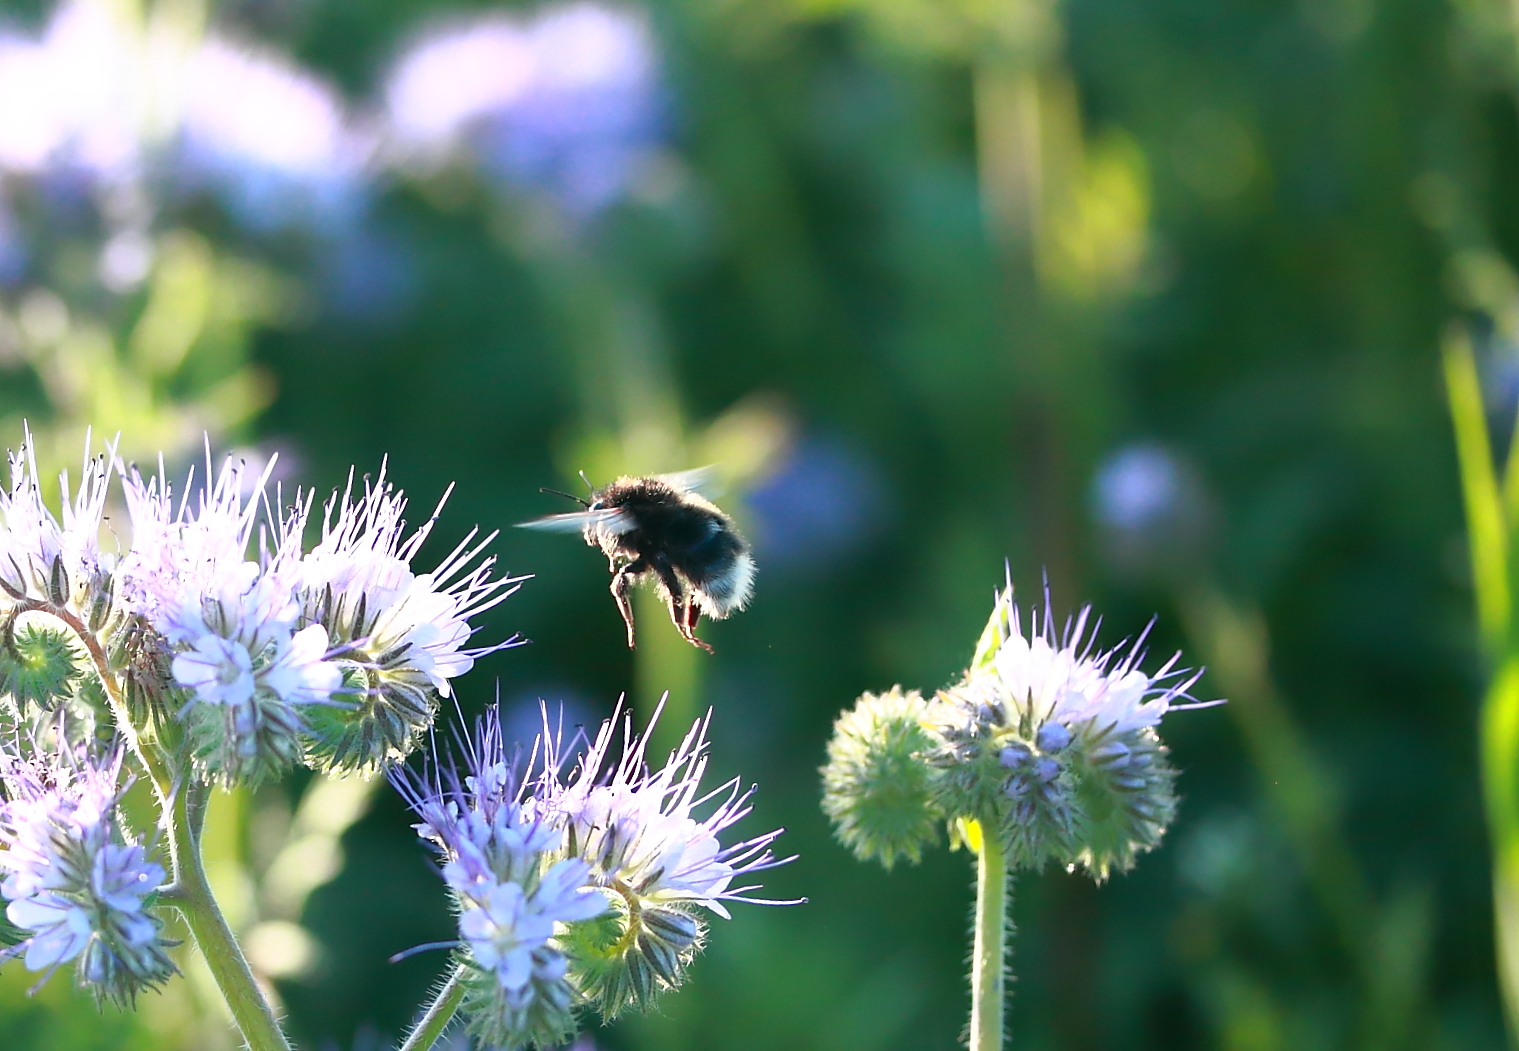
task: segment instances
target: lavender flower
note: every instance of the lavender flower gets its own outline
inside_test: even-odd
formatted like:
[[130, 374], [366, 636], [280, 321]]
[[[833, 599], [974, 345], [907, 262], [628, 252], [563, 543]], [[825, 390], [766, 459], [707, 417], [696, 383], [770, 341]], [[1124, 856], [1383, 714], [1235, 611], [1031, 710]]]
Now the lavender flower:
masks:
[[[589, 861], [593, 882], [614, 893], [622, 927], [610, 944], [584, 947], [581, 987], [608, 1018], [631, 1006], [647, 1008], [658, 993], [680, 984], [706, 933], [697, 908], [728, 918], [725, 901], [783, 904], [746, 897], [757, 885], [733, 886], [734, 880], [793, 860], [775, 858], [769, 848], [783, 830], [778, 829], [725, 847], [718, 837], [750, 812], [754, 787], [743, 791], [737, 778], [703, 795], [700, 785], [706, 768], [708, 717], [696, 722], [662, 769], [651, 773], [645, 759], [648, 736], [633, 735], [630, 715], [607, 720], [569, 778], [560, 778], [559, 746], [545, 734], [546, 771], [536, 805], [563, 825], [565, 854]], [[613, 755], [621, 721], [622, 755]], [[716, 800], [709, 813], [700, 819], [695, 813]]]
[[444, 859], [442, 874], [459, 911], [460, 949], [472, 973], [466, 1005], [473, 1035], [488, 1046], [508, 1048], [554, 1046], [573, 1031], [574, 988], [567, 978], [569, 962], [556, 936], [560, 925], [589, 920], [608, 911], [607, 899], [587, 883], [590, 864], [577, 858], [555, 858], [562, 837], [551, 821], [529, 814], [514, 764], [505, 757], [496, 711], [492, 710], [479, 724], [469, 752], [467, 772], [435, 766], [426, 777], [399, 773], [391, 779], [419, 816], [418, 832]]
[[[9, 485], [0, 492], [0, 628], [6, 643], [0, 650], [0, 694], [7, 698], [15, 716], [23, 717], [33, 705], [52, 713], [62, 700], [75, 695], [87, 657], [75, 635], [55, 615], [67, 616], [92, 631], [107, 631], [119, 626], [119, 611], [113, 600], [112, 558], [102, 553], [99, 539], [115, 446], [109, 444], [104, 455], [91, 456], [88, 435], [78, 488], [71, 486], [67, 471], [59, 478], [63, 499], [61, 520], [43, 503], [32, 437], [28, 429], [19, 452], [9, 455]], [[52, 609], [54, 617], [33, 613], [32, 609]]]
[[79, 983], [117, 1002], [130, 1003], [139, 991], [159, 984], [174, 972], [161, 937], [162, 922], [145, 908], [145, 900], [166, 878], [162, 867], [147, 859], [144, 847], [125, 838], [116, 815], [121, 754], [95, 761], [83, 753], [50, 762], [0, 754], [0, 782], [7, 800], [0, 807], [0, 866], [9, 873], [0, 885], [0, 895], [9, 901], [6, 918], [30, 936], [0, 954], [0, 960], [23, 953], [28, 970], [48, 972], [74, 959]]
[[999, 597], [972, 667], [960, 683], [938, 693], [922, 720], [934, 740], [924, 758], [941, 772], [933, 793], [946, 815], [972, 817], [998, 830], [1017, 862], [1035, 868], [1048, 858], [1085, 866], [1101, 879], [1114, 867], [1128, 868], [1136, 854], [1157, 844], [1174, 812], [1174, 776], [1155, 728], [1169, 711], [1200, 706], [1187, 694], [1201, 673], [1178, 670], [1179, 653], [1152, 675], [1140, 670], [1146, 632], [1126, 647], [1097, 652], [1090, 608], [1084, 608], [1058, 637], [1048, 607], [1031, 615], [1027, 636], [1010, 586]]
[[[408, 534], [403, 516], [407, 503], [403, 493], [390, 485], [383, 465], [376, 480], [365, 479], [364, 495], [355, 499], [353, 474], [340, 500], [336, 493], [325, 507], [321, 539], [300, 564], [297, 591], [303, 623], [322, 626], [333, 644], [343, 648], [342, 666], [347, 670], [357, 706], [353, 712], [326, 713], [314, 751], [336, 768], [366, 767], [405, 756], [434, 719], [438, 696], [451, 696], [450, 680], [468, 671], [478, 657], [518, 644], [515, 636], [493, 646], [469, 649], [465, 644], [475, 629], [469, 620], [491, 609], [517, 590], [524, 577], [492, 577], [495, 556], [478, 557], [497, 533], [480, 538], [473, 529], [432, 572], [415, 573], [411, 563], [436, 522], [448, 493], [425, 523]], [[304, 515], [296, 514], [285, 523], [285, 546], [303, 530]]]
[[[533, 746], [539, 776], [525, 779], [504, 745], [497, 711], [491, 709], [468, 741], [465, 772], [434, 764], [428, 775], [397, 774], [393, 779], [419, 817], [418, 831], [446, 860], [441, 872], [460, 911], [460, 948], [475, 977], [466, 1006], [475, 1034], [486, 1043], [510, 1048], [551, 1046], [568, 1034], [574, 1006], [587, 1005], [610, 1017], [630, 1006], [647, 1007], [660, 991], [679, 985], [706, 932], [696, 912], [702, 908], [727, 918], [726, 901], [750, 901], [754, 886], [733, 887], [735, 878], [780, 864], [768, 850], [780, 830], [725, 847], [718, 837], [749, 812], [749, 796], [734, 781], [705, 796], [699, 791], [706, 760], [706, 720], [698, 721], [664, 769], [650, 773], [644, 763], [645, 743], [624, 719], [607, 720], [574, 771], [565, 777], [561, 736], [545, 732]], [[624, 728], [622, 755], [612, 757], [619, 722]], [[693, 813], [715, 799], [717, 803], [703, 819]]]
[[[39, 39], [0, 30], [0, 171], [25, 174], [78, 173], [106, 187], [120, 187], [161, 173], [193, 188], [210, 186], [226, 196], [234, 217], [266, 230], [304, 217], [331, 226], [347, 224], [360, 211], [368, 145], [353, 127], [337, 91], [276, 52], [209, 32], [158, 25], [149, 27], [95, 3], [68, 0], [56, 5]], [[152, 254], [141, 230], [127, 229], [107, 247], [102, 270], [140, 279]], [[122, 255], [138, 257], [122, 268]]]
[[173, 648], [171, 674], [188, 696], [176, 715], [188, 728], [193, 756], [207, 773], [226, 781], [256, 780], [300, 759], [304, 707], [328, 703], [342, 681], [342, 669], [326, 659], [329, 638], [323, 625], [295, 629], [300, 612], [294, 589], [300, 570], [299, 535], [256, 562], [246, 557], [269, 469], [248, 487], [244, 466], [229, 458], [191, 516], [184, 500], [176, 513], [163, 475], [145, 483], [138, 472], [124, 473], [126, 499], [133, 526], [133, 547], [121, 564], [122, 593], [127, 605]]
[[656, 51], [646, 19], [626, 9], [585, 2], [548, 7], [527, 21], [488, 16], [421, 39], [402, 57], [386, 88], [387, 110], [396, 147], [432, 165], [467, 142], [490, 174], [541, 188], [573, 218], [587, 219], [618, 201], [636, 180], [640, 165], [658, 150], [665, 135], [664, 99]]
[[1116, 449], [1099, 467], [1092, 481], [1092, 506], [1104, 554], [1116, 571], [1131, 576], [1176, 579], [1208, 549], [1213, 513], [1206, 487], [1195, 466], [1178, 453], [1153, 442], [1135, 442]]
[[99, 536], [115, 453], [115, 442], [108, 445], [103, 455], [90, 457], [88, 435], [79, 484], [72, 491], [66, 471], [59, 481], [64, 497], [61, 522], [43, 502], [33, 437], [27, 429], [20, 451], [9, 455], [9, 487], [0, 491], [0, 600], [1, 611], [7, 599], [16, 603], [32, 600], [67, 606], [74, 613], [94, 619], [102, 617], [101, 600], [108, 609], [110, 562], [101, 552]]
[[[630, 716], [624, 716], [622, 756], [613, 759], [618, 719], [607, 720], [573, 775], [564, 783], [552, 777], [545, 784], [543, 807], [559, 814], [577, 854], [592, 861], [600, 883], [637, 898], [640, 907], [701, 906], [724, 918], [730, 918], [723, 901], [748, 901], [744, 894], [755, 887], [731, 888], [734, 878], [782, 864], [768, 849], [784, 830], [777, 830], [724, 848], [718, 835], [749, 814], [754, 787], [743, 792], [736, 778], [709, 794], [698, 795], [707, 764], [709, 716], [694, 724], [679, 747], [659, 772], [649, 772], [644, 758], [648, 737], [632, 735]], [[693, 812], [715, 798], [721, 800], [704, 819], [697, 820]]]

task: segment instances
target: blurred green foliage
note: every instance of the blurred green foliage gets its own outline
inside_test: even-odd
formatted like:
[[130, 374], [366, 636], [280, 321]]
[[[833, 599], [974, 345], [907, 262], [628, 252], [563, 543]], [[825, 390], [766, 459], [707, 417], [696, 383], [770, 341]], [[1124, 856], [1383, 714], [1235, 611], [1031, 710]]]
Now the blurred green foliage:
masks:
[[[1029, 1050], [1503, 1047], [1476, 746], [1478, 662], [1454, 457], [1438, 371], [1438, 332], [1455, 316], [1475, 326], [1493, 419], [1512, 420], [1519, 216], [1515, 35], [1499, 0], [1070, 0], [1065, 4], [660, 2], [650, 10], [670, 95], [666, 135], [638, 189], [584, 222], [467, 165], [378, 179], [350, 256], [319, 231], [241, 227], [210, 195], [191, 195], [152, 214], [153, 269], [134, 289], [102, 291], [88, 261], [110, 232], [72, 212], [46, 180], [7, 179], [6, 201], [34, 248], [0, 293], [0, 418], [12, 447], [27, 416], [57, 466], [75, 460], [84, 426], [188, 463], [201, 439], [282, 450], [293, 477], [322, 488], [389, 461], [420, 515], [456, 479], [436, 544], [559, 509], [538, 487], [720, 460], [732, 470], [730, 505], [757, 542], [761, 571], [753, 609], [708, 631], [715, 658], [679, 646], [656, 605], [641, 606], [642, 648], [628, 654], [600, 558], [571, 539], [507, 531], [496, 545], [508, 568], [537, 577], [489, 618], [488, 641], [519, 630], [534, 644], [488, 658], [461, 686], [466, 713], [497, 697], [527, 725], [540, 696], [589, 721], [630, 690], [641, 713], [667, 687], [676, 713], [714, 706], [715, 766], [761, 785], [753, 828], [788, 827], [783, 846], [802, 857], [767, 881], [776, 897], [809, 896], [804, 908], [739, 910], [659, 1013], [595, 1035], [598, 1047], [671, 1049], [950, 1049], [962, 1025], [970, 858], [941, 851], [887, 874], [851, 861], [818, 811], [818, 771], [832, 718], [863, 689], [944, 683], [966, 663], [1006, 557], [1027, 596], [1048, 568], [1056, 611], [1096, 602], [1112, 643], [1159, 615], [1152, 651], [1210, 663], [1200, 693], [1236, 703], [1167, 722], [1184, 801], [1169, 840], [1133, 872], [1100, 889], [1056, 871], [1020, 883], [1012, 1045]], [[331, 828], [286, 785], [229, 799], [222, 886], [241, 889], [242, 919], [316, 954], [277, 986], [302, 1046], [367, 1049], [394, 1039], [444, 964], [435, 953], [388, 965], [389, 954], [448, 935], [443, 891], [388, 789]], [[368, 105], [415, 31], [465, 7], [324, 0], [227, 0], [209, 24], [279, 49]], [[179, 983], [135, 1020], [73, 1004], [61, 978], [27, 1001], [28, 976], [13, 964], [0, 973], [0, 1043], [11, 1048], [214, 1046], [226, 1038], [202, 983]], [[1196, 489], [1186, 521], [1102, 522], [1092, 492], [1114, 452], [1140, 444], [1165, 450]], [[315, 835], [324, 880], [267, 881], [287, 848]], [[52, 9], [18, 2], [4, 11], [34, 33]]]

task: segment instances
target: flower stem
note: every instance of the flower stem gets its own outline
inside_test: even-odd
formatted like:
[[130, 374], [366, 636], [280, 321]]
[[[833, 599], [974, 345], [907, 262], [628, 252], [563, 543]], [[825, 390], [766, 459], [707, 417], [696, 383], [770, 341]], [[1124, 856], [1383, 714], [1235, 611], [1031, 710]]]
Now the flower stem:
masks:
[[168, 840], [173, 882], [160, 897], [181, 912], [224, 998], [249, 1051], [291, 1051], [291, 1047], [211, 891], [200, 853], [200, 832], [204, 817], [207, 787], [192, 780], [175, 778], [169, 767], [169, 757], [153, 742], [145, 743], [132, 719], [121, 688], [103, 646], [82, 620], [64, 606], [31, 599], [17, 607], [17, 612], [39, 611], [59, 619], [71, 629], [85, 647], [101, 679], [119, 731], [153, 783]]
[[144, 747], [138, 728], [132, 721], [120, 684], [111, 668], [109, 659], [99, 640], [84, 622], [66, 607], [49, 602], [32, 599], [15, 606], [15, 613], [40, 612], [51, 616], [65, 624], [77, 637], [91, 658], [106, 694], [117, 729], [151, 780], [161, 808], [167, 813], [172, 792], [171, 775], [161, 757]]
[[213, 897], [202, 863], [195, 813], [198, 801], [192, 798], [205, 788], [194, 786], [178, 792], [168, 827], [178, 865], [172, 903], [180, 910], [218, 986], [249, 1051], [292, 1051], [290, 1046], [233, 933]]
[[1004, 1037], [1005, 961], [1009, 891], [1007, 870], [1002, 845], [995, 835], [982, 833], [978, 853], [977, 890], [972, 968], [972, 1003], [969, 1046], [970, 1051], [1002, 1051]]
[[465, 968], [460, 964], [440, 989], [425, 1013], [408, 1035], [399, 1051], [429, 1051], [443, 1034], [461, 1004], [465, 990], [464, 982]]

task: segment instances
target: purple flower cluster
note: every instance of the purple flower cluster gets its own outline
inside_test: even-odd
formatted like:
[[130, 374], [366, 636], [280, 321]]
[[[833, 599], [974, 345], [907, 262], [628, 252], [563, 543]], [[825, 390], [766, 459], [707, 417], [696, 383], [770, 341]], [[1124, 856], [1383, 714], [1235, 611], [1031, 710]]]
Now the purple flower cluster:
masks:
[[[193, 471], [185, 495], [175, 499], [163, 470], [150, 479], [116, 459], [113, 448], [86, 462], [77, 490], [63, 478], [64, 506], [61, 522], [43, 503], [29, 436], [20, 454], [10, 457], [10, 484], [0, 492], [0, 615], [8, 624], [37, 610], [50, 610], [90, 633], [97, 656], [126, 664], [128, 691], [163, 702], [164, 713], [183, 725], [194, 763], [203, 776], [225, 782], [256, 780], [299, 761], [340, 768], [373, 767], [404, 755], [432, 723], [438, 698], [487, 649], [469, 648], [472, 620], [510, 595], [522, 578], [499, 577], [482, 549], [494, 538], [471, 533], [435, 570], [420, 573], [411, 564], [437, 516], [408, 534], [403, 520], [405, 497], [381, 475], [355, 498], [352, 484], [327, 504], [321, 538], [309, 555], [301, 550], [313, 496], [297, 492], [292, 510], [276, 520], [266, 495], [270, 467], [258, 474], [230, 459], [213, 472], [208, 451], [205, 482], [197, 489]], [[103, 510], [118, 476], [131, 525], [131, 548], [120, 554], [101, 549]]]
[[[566, 771], [564, 740], [546, 731], [533, 745], [531, 776], [523, 777], [519, 757], [508, 753], [494, 708], [466, 743], [465, 769], [435, 762], [424, 775], [399, 770], [392, 778], [421, 820], [417, 831], [443, 858], [442, 873], [459, 909], [459, 949], [473, 977], [467, 1006], [475, 1035], [485, 1044], [510, 1048], [551, 1047], [573, 1030], [573, 1008], [587, 1005], [610, 1017], [628, 1006], [647, 1007], [656, 993], [679, 984], [705, 933], [696, 906], [726, 917], [725, 901], [757, 901], [744, 895], [755, 886], [732, 887], [734, 878], [784, 863], [769, 851], [780, 830], [724, 847], [718, 836], [749, 813], [750, 792], [741, 792], [736, 781], [704, 795], [699, 788], [706, 762], [706, 720], [698, 721], [662, 770], [650, 771], [645, 762], [645, 738], [634, 735], [628, 720], [608, 719], [573, 770]], [[622, 756], [612, 755], [622, 722]]]
[[[166, 874], [144, 845], [126, 836], [118, 809], [123, 755], [131, 755], [151, 776], [162, 808], [213, 783], [252, 783], [301, 763], [322, 769], [376, 768], [404, 756], [432, 725], [439, 699], [487, 648], [471, 648], [472, 621], [511, 594], [522, 579], [499, 576], [484, 549], [494, 538], [473, 532], [430, 572], [413, 564], [438, 515], [408, 532], [404, 496], [384, 476], [331, 496], [314, 549], [303, 551], [314, 495], [298, 491], [287, 510], [269, 488], [272, 462], [259, 472], [229, 458], [220, 468], [191, 473], [182, 495], [173, 493], [163, 468], [150, 478], [116, 458], [114, 445], [86, 462], [77, 487], [64, 475], [61, 517], [44, 504], [29, 433], [0, 494], [0, 759], [0, 869], [7, 924], [0, 924], [0, 959], [21, 955], [28, 967], [49, 972], [72, 961], [80, 981], [123, 1002], [172, 973], [150, 905]], [[535, 981], [560, 981], [548, 942], [557, 923], [605, 908], [604, 898], [585, 887], [586, 862], [528, 876], [538, 847], [530, 835], [503, 853], [471, 853], [468, 838], [452, 841], [451, 882], [459, 892], [475, 957], [518, 993]], [[118, 493], [126, 508], [131, 543], [103, 545], [107, 504]], [[112, 736], [106, 759], [88, 744]], [[473, 830], [479, 843], [508, 842]]]
[[0, 960], [23, 953], [27, 968], [49, 974], [64, 963], [77, 960], [79, 980], [101, 994], [126, 1003], [140, 990], [158, 984], [174, 972], [161, 937], [162, 922], [145, 908], [145, 901], [165, 880], [164, 868], [149, 859], [143, 846], [124, 837], [118, 818], [120, 754], [100, 760], [82, 752], [72, 756], [24, 759], [0, 752], [0, 784], [6, 800], [0, 804], [0, 868], [6, 872], [0, 893], [8, 902], [6, 918], [26, 935], [18, 944], [0, 952]]
[[[122, 471], [134, 542], [118, 568], [121, 599], [170, 648], [172, 680], [185, 696], [175, 715], [188, 726], [197, 761], [213, 776], [229, 781], [254, 779], [303, 758], [338, 767], [374, 766], [405, 754], [434, 718], [437, 697], [486, 650], [467, 648], [471, 618], [493, 607], [514, 590], [520, 579], [492, 577], [494, 559], [478, 557], [495, 534], [478, 541], [474, 532], [432, 573], [414, 573], [411, 562], [437, 515], [407, 536], [402, 518], [406, 499], [380, 475], [357, 500], [349, 489], [328, 503], [320, 541], [308, 555], [301, 548], [313, 499], [301, 493], [285, 518], [270, 524], [265, 494], [269, 468], [255, 478], [244, 464], [228, 460], [194, 504], [182, 498], [176, 506], [163, 473], [146, 482], [136, 470]], [[249, 551], [260, 520], [266, 525], [256, 559]], [[311, 713], [319, 705], [334, 710], [321, 717]]]

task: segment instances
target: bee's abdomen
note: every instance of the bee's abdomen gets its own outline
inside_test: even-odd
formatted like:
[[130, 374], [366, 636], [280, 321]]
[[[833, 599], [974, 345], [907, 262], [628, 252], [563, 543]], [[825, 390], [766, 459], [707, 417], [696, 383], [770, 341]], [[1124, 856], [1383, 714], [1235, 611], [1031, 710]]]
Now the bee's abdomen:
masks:
[[747, 543], [733, 530], [723, 528], [720, 523], [713, 522], [708, 534], [688, 547], [681, 554], [681, 560], [693, 582], [700, 585], [731, 563], [735, 557], [747, 553]]

